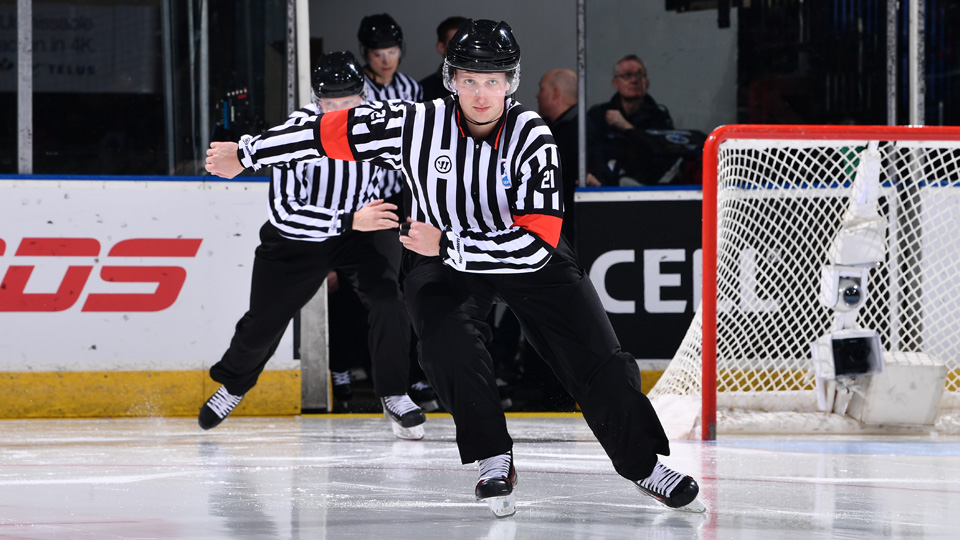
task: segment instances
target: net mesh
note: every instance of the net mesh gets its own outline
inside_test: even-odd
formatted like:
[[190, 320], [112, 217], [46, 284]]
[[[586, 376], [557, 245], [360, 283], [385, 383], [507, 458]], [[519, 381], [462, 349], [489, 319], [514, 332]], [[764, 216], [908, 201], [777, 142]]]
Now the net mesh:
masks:
[[[739, 139], [726, 141], [719, 146], [717, 181], [717, 352], [716, 356], [718, 431], [724, 431], [733, 410], [813, 412], [817, 410], [809, 345], [831, 330], [835, 312], [819, 303], [821, 271], [848, 206], [856, 168], [868, 141], [800, 141]], [[960, 390], [960, 332], [953, 331], [960, 312], [960, 142], [914, 142], [880, 141], [881, 165], [879, 212], [888, 222], [886, 259], [870, 272], [867, 302], [859, 313], [859, 325], [878, 332], [887, 351], [923, 352], [946, 363], [948, 372], [943, 403], [955, 406]], [[699, 310], [672, 362], [650, 394], [651, 399], [667, 396], [701, 396], [702, 317]]]

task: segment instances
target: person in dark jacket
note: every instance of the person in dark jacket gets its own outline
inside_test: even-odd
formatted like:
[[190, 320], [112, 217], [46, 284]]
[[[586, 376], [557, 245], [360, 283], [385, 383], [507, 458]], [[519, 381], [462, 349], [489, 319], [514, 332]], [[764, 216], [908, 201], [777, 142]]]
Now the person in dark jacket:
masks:
[[578, 141], [577, 74], [568, 69], [555, 69], [546, 73], [540, 80], [537, 96], [538, 111], [553, 133], [556, 143], [561, 164], [563, 186], [564, 214], [562, 232], [570, 242], [574, 243], [574, 192], [578, 184], [579, 174]]
[[[420, 84], [423, 89], [423, 101], [430, 101], [451, 95], [451, 92], [444, 86], [442, 70], [443, 68], [443, 61], [437, 70], [421, 80]], [[466, 21], [465, 17], [457, 16], [451, 16], [440, 23], [437, 28], [437, 37], [436, 50], [441, 56], [445, 58], [447, 45], [462, 23]]]
[[656, 144], [647, 130], [674, 130], [673, 120], [665, 107], [657, 103], [648, 92], [649, 82], [647, 70], [640, 58], [635, 55], [627, 55], [616, 63], [612, 83], [617, 92], [608, 102], [590, 107], [587, 116], [587, 134], [588, 170], [587, 185], [596, 186], [641, 185], [656, 184], [675, 161], [673, 157], [656, 155]]

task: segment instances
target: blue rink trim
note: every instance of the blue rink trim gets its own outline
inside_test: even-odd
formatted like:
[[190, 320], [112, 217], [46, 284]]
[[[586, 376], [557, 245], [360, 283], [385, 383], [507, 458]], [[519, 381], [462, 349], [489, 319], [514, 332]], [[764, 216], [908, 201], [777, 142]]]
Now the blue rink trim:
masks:
[[702, 191], [702, 185], [694, 184], [684, 184], [668, 185], [622, 186], [599, 186], [583, 187], [577, 186], [575, 190], [587, 192], [621, 192], [654, 191]]
[[797, 441], [753, 441], [749, 440], [729, 441], [721, 441], [713, 443], [719, 446], [783, 452], [797, 452], [815, 454], [889, 455], [944, 456], [960, 456], [960, 441], [929, 442], [907, 441], [837, 441], [819, 440]]
[[0, 174], [0, 180], [42, 180], [65, 181], [106, 181], [169, 182], [214, 182], [218, 183], [231, 182], [270, 182], [270, 176], [238, 176], [232, 179], [225, 179], [220, 177], [207, 175], [199, 176], [179, 176], [145, 175], [141, 176], [133, 175], [66, 175], [44, 174], [22, 175]]

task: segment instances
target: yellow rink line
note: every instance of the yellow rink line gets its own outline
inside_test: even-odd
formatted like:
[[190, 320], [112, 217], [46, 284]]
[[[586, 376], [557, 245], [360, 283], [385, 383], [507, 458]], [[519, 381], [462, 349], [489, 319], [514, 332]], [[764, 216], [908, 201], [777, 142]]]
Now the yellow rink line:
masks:
[[[340, 420], [343, 419], [381, 419], [385, 417], [382, 413], [307, 413], [300, 415], [304, 418], [319, 418]], [[582, 413], [578, 412], [506, 412], [505, 417], [511, 418], [582, 418]], [[451, 418], [450, 413], [425, 413], [426, 418]]]
[[[0, 372], [0, 418], [7, 419], [172, 416], [196, 416], [203, 403], [220, 385], [209, 378], [206, 370], [184, 370], [180, 371], [102, 371], [80, 372]], [[301, 379], [299, 370], [269, 370], [262, 373], [256, 386], [245, 398], [233, 414], [252, 416], [279, 416], [299, 414], [301, 409]]]
[[[218, 388], [219, 384], [211, 380], [206, 370], [156, 370], [150, 371], [22, 372], [0, 372], [0, 419], [139, 417], [157, 416], [180, 417], [195, 416], [206, 399]], [[301, 414], [301, 379], [299, 370], [267, 370], [262, 373], [257, 384], [232, 414], [236, 416], [289, 416]], [[641, 373], [643, 391], [648, 392], [662, 373], [658, 371], [645, 371]], [[528, 414], [538, 417], [562, 416], [576, 413], [508, 413], [515, 418]], [[345, 414], [309, 414], [305, 417], [322, 416], [343, 418], [368, 416]]]

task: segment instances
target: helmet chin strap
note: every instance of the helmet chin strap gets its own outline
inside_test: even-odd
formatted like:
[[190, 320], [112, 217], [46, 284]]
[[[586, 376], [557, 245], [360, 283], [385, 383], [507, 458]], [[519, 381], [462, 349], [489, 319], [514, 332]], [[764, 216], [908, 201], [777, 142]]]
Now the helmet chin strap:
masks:
[[464, 112], [464, 117], [468, 123], [479, 126], [482, 126], [490, 124], [499, 121], [502, 116], [491, 120], [486, 122], [478, 122], [474, 121], [467, 116]]

